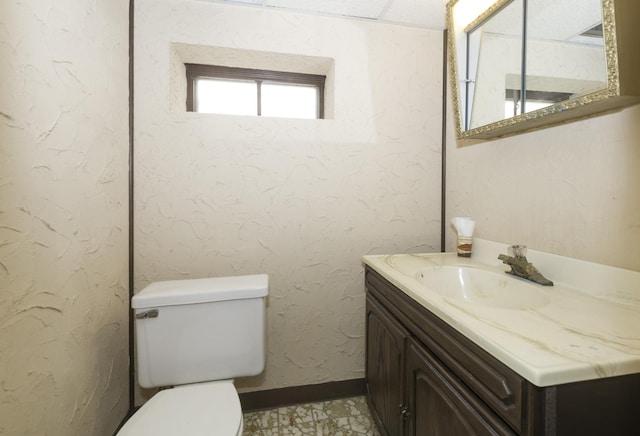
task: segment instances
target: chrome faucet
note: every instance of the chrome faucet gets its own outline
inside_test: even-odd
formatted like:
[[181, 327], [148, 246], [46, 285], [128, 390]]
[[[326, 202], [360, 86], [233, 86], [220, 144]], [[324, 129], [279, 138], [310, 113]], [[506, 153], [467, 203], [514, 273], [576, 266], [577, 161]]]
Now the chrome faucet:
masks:
[[502, 254], [498, 255], [498, 259], [503, 261], [503, 263], [508, 265], [511, 267], [511, 271], [505, 271], [508, 273], [545, 286], [553, 286], [553, 282], [545, 278], [526, 258], [526, 246], [520, 245], [513, 245], [508, 248], [509, 256]]

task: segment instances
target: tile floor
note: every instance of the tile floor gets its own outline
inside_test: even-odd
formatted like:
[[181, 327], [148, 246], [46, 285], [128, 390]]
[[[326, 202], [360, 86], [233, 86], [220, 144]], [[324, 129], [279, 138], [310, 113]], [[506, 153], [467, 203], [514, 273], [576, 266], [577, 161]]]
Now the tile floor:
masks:
[[371, 417], [365, 397], [354, 397], [330, 401], [297, 405], [248, 413], [244, 414], [244, 435], [274, 436], [291, 435], [346, 436], [380, 436]]

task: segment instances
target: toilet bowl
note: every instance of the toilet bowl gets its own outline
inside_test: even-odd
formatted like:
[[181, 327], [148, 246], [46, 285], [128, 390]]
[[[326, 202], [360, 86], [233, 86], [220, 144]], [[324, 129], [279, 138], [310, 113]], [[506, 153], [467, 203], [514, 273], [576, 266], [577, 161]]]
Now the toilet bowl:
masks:
[[243, 423], [241, 407], [237, 392], [232, 382], [228, 380], [181, 386], [160, 391], [155, 395], [131, 417], [119, 432], [117, 436], [176, 436], [180, 435], [191, 436], [241, 436], [243, 432]]
[[236, 377], [256, 375], [264, 370], [266, 351], [265, 329], [266, 317], [266, 297], [268, 293], [268, 275], [259, 275], [171, 281], [152, 283], [133, 297], [132, 306], [135, 312], [136, 348], [136, 370], [139, 384], [144, 388], [174, 386], [158, 392], [133, 415], [118, 432], [116, 436], [213, 436], [242, 436], [243, 422], [240, 401], [232, 379]]

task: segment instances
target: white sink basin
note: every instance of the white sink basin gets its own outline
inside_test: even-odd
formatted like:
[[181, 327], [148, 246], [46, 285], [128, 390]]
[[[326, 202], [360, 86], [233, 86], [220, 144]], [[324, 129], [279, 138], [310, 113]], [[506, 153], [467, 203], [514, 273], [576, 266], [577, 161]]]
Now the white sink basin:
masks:
[[509, 276], [502, 272], [496, 272], [461, 266], [442, 265], [444, 266], [432, 266], [420, 269], [416, 275], [416, 280], [433, 291], [445, 298], [455, 300], [469, 304], [490, 307], [513, 309], [526, 309], [540, 307], [549, 303], [549, 297], [540, 291], [537, 285]]

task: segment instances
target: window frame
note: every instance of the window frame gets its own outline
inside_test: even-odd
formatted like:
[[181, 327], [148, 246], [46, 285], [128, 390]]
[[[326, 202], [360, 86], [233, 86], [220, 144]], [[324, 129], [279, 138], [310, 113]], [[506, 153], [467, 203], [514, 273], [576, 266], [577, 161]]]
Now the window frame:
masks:
[[197, 80], [201, 78], [208, 79], [225, 79], [251, 81], [256, 82], [258, 95], [256, 116], [261, 116], [261, 85], [263, 82], [270, 83], [277, 83], [295, 85], [304, 85], [313, 86], [318, 89], [317, 113], [318, 115], [316, 119], [324, 119], [324, 97], [326, 76], [313, 74], [288, 72], [266, 70], [212, 65], [185, 63], [187, 83], [186, 111], [190, 112], [195, 112], [197, 105], [195, 89]]
[[[573, 93], [562, 92], [527, 90], [525, 96], [525, 111], [526, 109], [526, 102], [540, 102], [549, 103], [550, 105], [567, 100], [573, 97]], [[518, 103], [522, 104], [522, 92], [518, 89], [507, 88], [505, 91], [505, 102], [511, 102], [514, 106], [514, 113], [512, 117], [520, 115], [528, 112], [522, 112], [522, 108], [520, 108], [520, 113], [517, 113]]]

